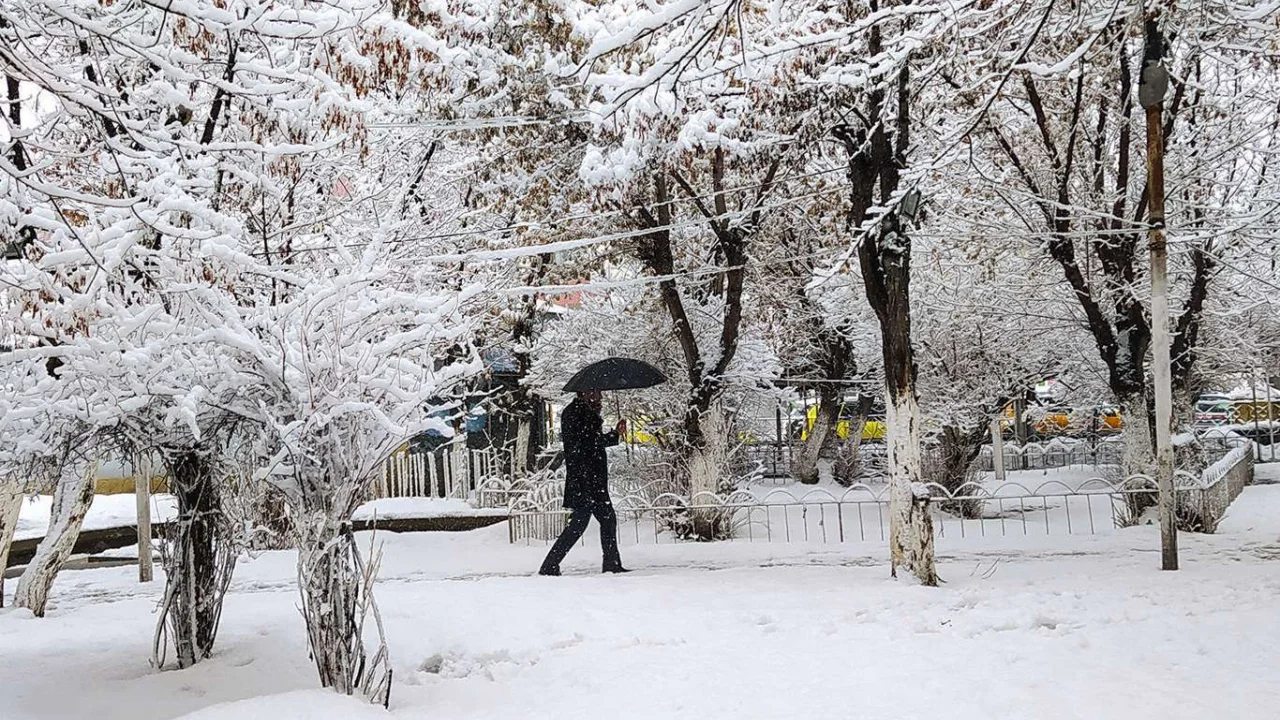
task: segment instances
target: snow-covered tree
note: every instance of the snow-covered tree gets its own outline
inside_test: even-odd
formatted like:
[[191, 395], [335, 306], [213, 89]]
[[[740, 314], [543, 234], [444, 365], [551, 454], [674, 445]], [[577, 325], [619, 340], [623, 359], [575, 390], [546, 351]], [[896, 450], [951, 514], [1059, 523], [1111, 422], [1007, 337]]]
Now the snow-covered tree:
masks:
[[[162, 462], [179, 502], [178, 532], [167, 544], [165, 620], [181, 666], [209, 654], [236, 550], [221, 496], [252, 489], [243, 464], [261, 428], [306, 427], [305, 438], [267, 434], [279, 444], [268, 455], [308, 453], [312, 467], [292, 458], [314, 492], [294, 495], [310, 564], [362, 494], [393, 435], [413, 424], [379, 404], [400, 403], [422, 413], [422, 398], [404, 387], [433, 386], [427, 376], [443, 368], [422, 353], [439, 352], [436, 337], [440, 300], [383, 250], [354, 256], [324, 245], [383, 241], [411, 214], [421, 224], [421, 207], [408, 202], [384, 222], [370, 198], [392, 186], [421, 201], [423, 188], [365, 161], [385, 158], [393, 151], [369, 141], [362, 113], [374, 107], [391, 112], [407, 49], [393, 19], [378, 2], [316, 7], [309, 3], [195, 2], [162, 7], [138, 1], [68, 7], [45, 1], [0, 4], [2, 54], [11, 99], [0, 217], [18, 239], [6, 268], [5, 335], [21, 341], [5, 356], [6, 432], [23, 418], [35, 418], [26, 455], [9, 458], [4, 475], [39, 462], [61, 477], [54, 490], [60, 518], [49, 537], [50, 547], [68, 549], [92, 491], [83, 463], [109, 447]], [[309, 342], [350, 342], [341, 386], [327, 385], [286, 365], [328, 351]], [[43, 603], [61, 549], [21, 584], [20, 602]], [[350, 437], [317, 416], [361, 417], [365, 411], [383, 424], [373, 440], [358, 422]], [[370, 292], [372, 317], [413, 326], [375, 327], [341, 293]], [[322, 672], [325, 683], [352, 691], [339, 677], [361, 658], [348, 654], [339, 669]], [[307, 574], [324, 584], [350, 567], [335, 560], [332, 569]], [[356, 372], [371, 346], [377, 348], [379, 371]], [[275, 355], [262, 349], [276, 331], [292, 333]], [[306, 392], [324, 386], [332, 406], [314, 406]], [[320, 318], [352, 322], [351, 328], [311, 327]], [[41, 113], [21, 112], [16, 99], [40, 104]], [[317, 526], [316, 509], [325, 509], [330, 526]], [[337, 455], [357, 466], [329, 465]], [[313, 593], [312, 609], [330, 607]], [[427, 375], [399, 378], [424, 367]]]
[[408, 438], [441, 422], [430, 418], [429, 400], [479, 368], [473, 352], [462, 363], [440, 364], [450, 349], [469, 340], [460, 307], [469, 294], [399, 290], [401, 275], [385, 264], [384, 247], [375, 242], [358, 256], [338, 252], [328, 270], [296, 278], [295, 290], [286, 298], [248, 314], [221, 295], [208, 294], [209, 314], [219, 320], [208, 333], [228, 345], [241, 372], [260, 378], [251, 390], [261, 433], [242, 450], [257, 459], [258, 477], [283, 490], [297, 536], [299, 585], [311, 649], [323, 685], [348, 694], [360, 692], [376, 702], [386, 702], [390, 683], [385, 644], [369, 654], [362, 628], [367, 614], [373, 613], [372, 580], [377, 560], [359, 556], [351, 526], [351, 514], [365, 499], [387, 456]]
[[[1146, 183], [1143, 119], [1135, 104], [1143, 2], [1097, 2], [1069, 8], [1047, 3], [1033, 14], [1041, 31], [1019, 47], [1018, 62], [1008, 74], [996, 77], [997, 87], [967, 85], [976, 66], [944, 80], [967, 91], [957, 93], [961, 118], [974, 149], [956, 168], [971, 186], [987, 182], [999, 201], [1018, 215], [1021, 234], [1040, 240], [1048, 257], [1059, 266], [1063, 285], [1107, 370], [1109, 387], [1124, 411], [1128, 472], [1144, 471], [1153, 464], [1148, 364], [1151, 336], [1145, 244]], [[1231, 4], [1195, 3], [1170, 7], [1163, 22], [1173, 33], [1170, 63], [1172, 77], [1163, 126], [1169, 231], [1174, 248], [1174, 291], [1173, 382], [1184, 415], [1199, 388], [1195, 365], [1207, 304], [1220, 263], [1239, 241], [1234, 229], [1260, 209], [1250, 194], [1266, 173], [1254, 150], [1270, 141], [1277, 106], [1274, 63], [1253, 12]], [[969, 120], [982, 105], [990, 108], [976, 123]], [[990, 61], [975, 53], [976, 64]]]

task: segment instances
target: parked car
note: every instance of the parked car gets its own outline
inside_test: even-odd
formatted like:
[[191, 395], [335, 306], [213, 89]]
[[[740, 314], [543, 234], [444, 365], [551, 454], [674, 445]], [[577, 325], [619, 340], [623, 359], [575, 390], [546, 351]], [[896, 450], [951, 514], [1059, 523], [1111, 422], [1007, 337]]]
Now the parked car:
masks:
[[1207, 399], [1203, 396], [1196, 402], [1193, 413], [1193, 429], [1209, 429], [1228, 425], [1235, 421], [1234, 404], [1228, 399]]

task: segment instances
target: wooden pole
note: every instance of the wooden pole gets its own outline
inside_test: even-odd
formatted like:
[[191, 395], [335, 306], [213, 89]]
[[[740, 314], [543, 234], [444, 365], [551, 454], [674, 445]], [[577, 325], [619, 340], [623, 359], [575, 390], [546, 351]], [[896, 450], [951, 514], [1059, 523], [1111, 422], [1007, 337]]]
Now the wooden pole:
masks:
[[1167, 246], [1165, 237], [1163, 112], [1163, 98], [1167, 89], [1167, 74], [1162, 65], [1164, 42], [1158, 24], [1158, 15], [1146, 19], [1143, 66], [1138, 94], [1146, 115], [1149, 246], [1151, 267], [1151, 304], [1155, 406], [1155, 429], [1159, 515], [1161, 528], [1162, 570], [1178, 570], [1177, 532], [1175, 522], [1176, 499], [1173, 480], [1171, 357], [1168, 307]]
[[149, 461], [144, 459], [135, 463], [134, 471], [137, 518], [139, 573], [139, 582], [152, 582], [153, 576], [151, 516], [150, 512], [151, 470]]

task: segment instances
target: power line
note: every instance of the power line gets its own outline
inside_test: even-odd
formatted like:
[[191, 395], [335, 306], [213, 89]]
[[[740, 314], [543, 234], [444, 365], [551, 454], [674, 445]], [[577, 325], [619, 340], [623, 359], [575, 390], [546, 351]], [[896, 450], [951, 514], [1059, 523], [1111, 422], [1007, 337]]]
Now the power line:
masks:
[[[535, 230], [543, 227], [618, 217], [628, 214], [630, 210], [620, 208], [612, 211], [585, 213], [518, 222], [495, 228], [454, 231], [391, 239], [383, 242], [396, 245], [508, 233], [523, 230]], [[751, 183], [693, 196], [674, 196], [668, 200], [645, 205], [646, 210], [672, 205], [712, 199], [718, 196], [745, 192], [846, 171], [844, 165], [777, 179], [770, 183]], [[371, 242], [350, 244], [315, 246], [292, 249], [289, 254], [296, 254], [336, 250], [342, 248], [355, 248], [369, 246]], [[729, 213], [714, 219], [722, 219], [747, 211], [743, 210]], [[258, 257], [269, 255], [266, 251], [256, 251], [249, 254]], [[705, 218], [693, 224], [700, 224], [707, 222]], [[671, 228], [688, 226], [672, 224]], [[550, 249], [529, 254], [539, 254]]]
[[[794, 205], [801, 201], [846, 190], [842, 185], [787, 198], [782, 202], [771, 203], [696, 219], [582, 238], [531, 244], [512, 248], [441, 254], [416, 258], [423, 262], [456, 262], [509, 259], [569, 250], [639, 237], [659, 232], [705, 226], [709, 222], [729, 219], [758, 211], [780, 209]], [[381, 244], [396, 245], [463, 236], [506, 232], [513, 229], [537, 227], [544, 223], [518, 223], [507, 228], [471, 231], [384, 240]], [[362, 248], [375, 244], [375, 240], [357, 243], [301, 248], [291, 251], [295, 254], [330, 250]], [[577, 218], [606, 217], [626, 213], [625, 209], [611, 212]], [[693, 198], [682, 198], [667, 202], [693, 201]], [[762, 185], [745, 186], [739, 190], [763, 187]], [[557, 224], [570, 220], [566, 219], [544, 224]], [[259, 251], [251, 255], [262, 256], [267, 253]], [[706, 197], [731, 192], [727, 190]]]

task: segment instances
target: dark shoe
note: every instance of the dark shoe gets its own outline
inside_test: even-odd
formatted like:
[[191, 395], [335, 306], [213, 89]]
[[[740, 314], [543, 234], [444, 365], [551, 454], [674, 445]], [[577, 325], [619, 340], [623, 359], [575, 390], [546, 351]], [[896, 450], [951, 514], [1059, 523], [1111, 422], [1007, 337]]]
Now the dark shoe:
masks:
[[631, 572], [631, 570], [621, 566], [610, 568], [604, 568], [602, 572], [605, 573], [614, 573], [614, 574]]
[[541, 576], [560, 576], [562, 571], [557, 567], [548, 568], [544, 567], [539, 570], [538, 574]]

